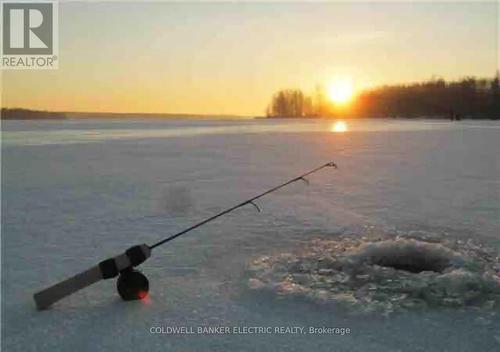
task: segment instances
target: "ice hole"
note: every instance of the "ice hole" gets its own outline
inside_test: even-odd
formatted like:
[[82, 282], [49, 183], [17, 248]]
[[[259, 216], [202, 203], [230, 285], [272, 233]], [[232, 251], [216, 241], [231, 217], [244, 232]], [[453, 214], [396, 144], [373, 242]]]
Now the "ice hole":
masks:
[[412, 273], [420, 273], [426, 271], [441, 273], [447, 268], [451, 266], [451, 261], [453, 254], [447, 249], [439, 245], [431, 244], [418, 241], [387, 241], [381, 242], [367, 246], [364, 250], [364, 255], [372, 265], [376, 265], [406, 271]]
[[407, 256], [385, 257], [381, 257], [375, 259], [372, 263], [380, 266], [393, 268], [397, 270], [401, 270], [413, 273], [419, 273], [425, 271], [437, 272], [440, 273], [449, 266], [449, 262], [434, 258], [430, 258], [420, 253], [413, 253]]

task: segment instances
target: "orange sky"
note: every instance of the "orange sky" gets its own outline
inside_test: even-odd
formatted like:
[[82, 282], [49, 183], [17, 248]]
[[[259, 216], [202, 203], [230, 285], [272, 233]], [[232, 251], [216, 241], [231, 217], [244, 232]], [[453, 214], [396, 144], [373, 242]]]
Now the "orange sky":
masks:
[[2, 76], [2, 106], [67, 111], [92, 111], [261, 115], [273, 92], [282, 88], [301, 88], [307, 93], [312, 92], [316, 84], [328, 85], [337, 77], [349, 77], [358, 89], [371, 85], [422, 80], [438, 74], [446, 79], [456, 79], [466, 75], [493, 76], [498, 66], [497, 25], [497, 5], [493, 3], [246, 3], [143, 3], [89, 2], [85, 3], [61, 3], [59, 9], [60, 35], [59, 69], [40, 71], [3, 71]]

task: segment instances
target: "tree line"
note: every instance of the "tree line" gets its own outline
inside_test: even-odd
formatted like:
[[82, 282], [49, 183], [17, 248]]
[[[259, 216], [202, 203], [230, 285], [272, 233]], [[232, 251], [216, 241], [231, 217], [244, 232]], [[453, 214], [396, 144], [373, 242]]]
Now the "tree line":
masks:
[[9, 108], [2, 108], [0, 114], [0, 118], [3, 120], [34, 120], [57, 119], [66, 119], [66, 114], [59, 112], [55, 112], [35, 110], [16, 108], [11, 109]]
[[286, 117], [290, 118], [307, 117], [403, 117], [412, 118], [419, 117], [489, 119], [500, 119], [500, 76], [497, 72], [496, 77], [480, 79], [473, 77], [468, 77], [455, 81], [446, 81], [441, 78], [433, 78], [427, 81], [409, 84], [387, 85], [360, 91], [350, 104], [343, 106], [332, 103], [326, 96], [324, 88], [318, 86], [312, 96], [308, 96], [298, 89], [290, 89], [282, 90], [274, 94], [266, 110], [266, 117]]

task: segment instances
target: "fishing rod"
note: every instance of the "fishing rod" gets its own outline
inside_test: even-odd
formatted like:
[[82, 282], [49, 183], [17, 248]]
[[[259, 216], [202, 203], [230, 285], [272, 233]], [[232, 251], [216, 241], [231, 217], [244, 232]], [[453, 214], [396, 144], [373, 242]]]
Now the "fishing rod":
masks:
[[134, 269], [150, 257], [153, 249], [177, 238], [220, 217], [246, 205], [252, 205], [260, 212], [261, 210], [255, 201], [262, 197], [297, 181], [303, 181], [309, 183], [306, 177], [324, 168], [330, 167], [337, 168], [337, 165], [333, 162], [329, 162], [320, 166], [251, 198], [197, 223], [186, 229], [165, 238], [152, 245], [141, 244], [131, 247], [121, 254], [117, 256], [104, 260], [87, 270], [45, 289], [34, 294], [35, 303], [38, 310], [42, 310], [47, 308], [57, 301], [101, 280], [109, 279], [119, 276], [117, 282], [117, 290], [121, 298], [126, 301], [142, 299], [147, 296], [149, 289], [149, 281], [142, 273]]

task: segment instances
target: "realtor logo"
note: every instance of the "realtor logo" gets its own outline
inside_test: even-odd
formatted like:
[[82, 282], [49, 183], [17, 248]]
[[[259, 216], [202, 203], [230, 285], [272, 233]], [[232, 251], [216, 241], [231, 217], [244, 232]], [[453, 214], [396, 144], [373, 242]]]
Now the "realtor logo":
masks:
[[57, 68], [58, 40], [57, 2], [37, 1], [6, 1], [1, 3], [2, 15], [2, 69], [46, 69]]

